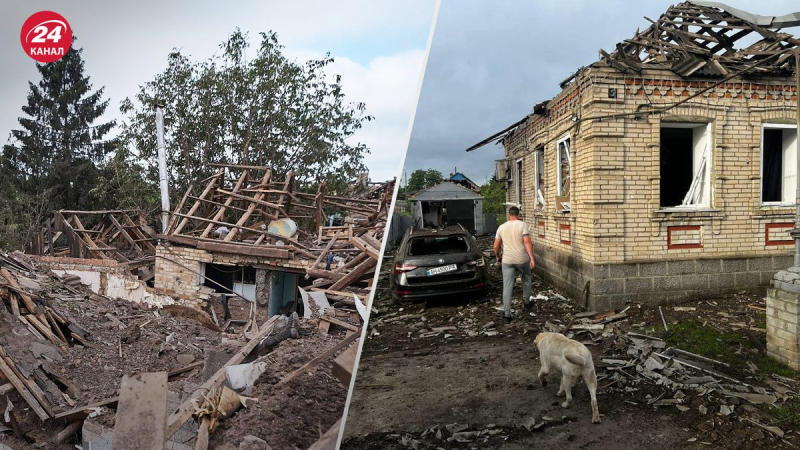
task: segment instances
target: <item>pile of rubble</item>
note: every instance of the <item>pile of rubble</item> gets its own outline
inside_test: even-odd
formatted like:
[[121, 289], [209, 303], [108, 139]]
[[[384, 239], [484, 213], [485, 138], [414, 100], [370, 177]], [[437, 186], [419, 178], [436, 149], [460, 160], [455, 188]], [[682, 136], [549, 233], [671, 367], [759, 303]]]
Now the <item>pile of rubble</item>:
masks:
[[[167, 448], [205, 448], [209, 441], [235, 448], [254, 442], [265, 442], [274, 448], [307, 448], [322, 438], [335, 440], [362, 323], [362, 315], [348, 305], [319, 307], [327, 300], [321, 292], [308, 301], [307, 318], [276, 316], [267, 320], [263, 310], [249, 320], [232, 320], [222, 325], [202, 311], [173, 304], [157, 309], [140, 303], [98, 295], [68, 276], [61, 278], [23, 253], [0, 253], [0, 412], [0, 443], [15, 448], [45, 447], [50, 448], [108, 448], [115, 439], [119, 448], [140, 448], [167, 444]], [[231, 310], [234, 319], [251, 317], [246, 307]], [[270, 420], [281, 426], [252, 427]], [[364, 307], [360, 300], [351, 296], [350, 302]]]

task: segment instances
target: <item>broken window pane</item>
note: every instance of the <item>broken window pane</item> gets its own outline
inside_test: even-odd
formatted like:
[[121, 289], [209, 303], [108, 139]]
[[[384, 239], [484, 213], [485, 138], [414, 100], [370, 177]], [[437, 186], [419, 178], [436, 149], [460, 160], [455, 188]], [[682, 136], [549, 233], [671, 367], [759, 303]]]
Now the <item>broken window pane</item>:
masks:
[[523, 162], [521, 159], [516, 161], [516, 167], [515, 180], [516, 190], [516, 199], [517, 203], [522, 204], [522, 178]]
[[536, 194], [535, 201], [535, 205], [540, 206], [544, 206], [544, 153], [543, 149], [534, 151], [535, 160], [534, 190]]
[[662, 124], [660, 143], [660, 206], [665, 207], [694, 206], [710, 206], [710, 137], [708, 124], [671, 124]]
[[569, 137], [558, 142], [557, 147], [557, 186], [556, 209], [559, 211], [569, 211], [570, 195], [571, 158], [571, 141]]
[[469, 246], [464, 236], [444, 236], [440, 237], [420, 237], [410, 240], [408, 256], [421, 256], [452, 253], [459, 253], [469, 251]]
[[791, 205], [795, 204], [797, 176], [797, 132], [795, 127], [776, 126], [765, 126], [762, 135], [762, 202], [767, 203]]

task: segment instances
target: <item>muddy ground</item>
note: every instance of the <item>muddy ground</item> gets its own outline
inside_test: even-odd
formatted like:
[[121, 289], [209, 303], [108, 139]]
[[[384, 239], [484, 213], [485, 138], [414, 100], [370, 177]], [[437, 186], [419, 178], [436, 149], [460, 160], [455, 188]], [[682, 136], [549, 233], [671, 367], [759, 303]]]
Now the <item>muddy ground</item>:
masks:
[[[546, 328], [565, 328], [579, 311], [571, 300], [562, 297], [546, 283], [534, 277], [533, 294], [543, 294], [531, 313], [522, 310], [520, 289], [515, 290], [515, 319], [509, 326], [502, 322], [500, 272], [496, 265], [489, 266], [492, 286], [484, 298], [440, 299], [423, 303], [394, 305], [388, 290], [387, 278], [392, 254], [386, 254], [352, 396], [342, 449], [427, 448], [488, 448], [511, 449], [536, 448], [629, 448], [656, 449], [679, 448], [793, 448], [798, 445], [794, 399], [779, 407], [758, 405], [718, 395], [727, 386], [717, 385], [710, 393], [670, 388], [647, 379], [628, 367], [623, 384], [615, 381], [602, 359], [627, 358], [620, 338], [629, 331], [665, 339], [670, 346], [679, 344], [698, 352], [702, 350], [720, 359], [729, 357], [728, 376], [759, 387], [775, 382], [774, 372], [792, 377], [794, 373], [767, 360], [745, 334], [764, 344], [763, 296], [746, 293], [662, 308], [670, 332], [665, 331], [658, 307], [631, 304], [626, 318], [609, 325], [602, 336], [578, 332], [575, 338], [589, 344], [598, 372], [598, 401], [603, 423], [592, 425], [588, 393], [582, 381], [573, 389], [574, 401], [569, 409], [562, 408], [556, 395], [558, 375], [550, 374], [550, 384], [543, 388], [535, 377], [539, 369], [538, 352], [532, 343], [536, 334]], [[783, 439], [746, 420], [781, 428]], [[680, 397], [679, 406], [667, 402]], [[719, 356], [713, 344], [722, 345]], [[792, 387], [795, 381], [781, 378]], [[491, 241], [480, 240], [484, 247]]]

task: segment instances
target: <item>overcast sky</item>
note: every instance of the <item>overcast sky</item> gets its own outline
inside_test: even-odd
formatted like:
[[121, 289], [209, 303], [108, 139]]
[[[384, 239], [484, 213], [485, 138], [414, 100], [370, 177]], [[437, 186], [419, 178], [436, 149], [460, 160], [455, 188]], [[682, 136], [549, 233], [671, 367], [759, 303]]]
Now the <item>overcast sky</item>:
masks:
[[237, 27], [250, 34], [252, 44], [256, 44], [261, 31], [276, 30], [287, 55], [302, 61], [321, 57], [328, 51], [336, 60], [327, 72], [341, 74], [344, 92], [351, 102], [365, 102], [368, 114], [375, 116], [376, 120], [366, 124], [354, 138], [369, 145], [373, 153], [365, 158], [373, 180], [386, 180], [396, 175], [405, 150], [409, 123], [417, 98], [420, 77], [435, 6], [435, 0], [356, 1], [334, 2], [320, 0], [296, 2], [274, 1], [162, 1], [112, 2], [99, 1], [49, 1], [3, 2], [0, 6], [0, 53], [3, 65], [0, 75], [0, 145], [5, 144], [11, 129], [18, 128], [17, 120], [26, 101], [29, 81], [38, 82], [40, 78], [33, 62], [22, 50], [19, 35], [22, 24], [32, 13], [42, 10], [53, 10], [66, 17], [78, 39], [76, 45], [83, 48], [86, 71], [95, 87], [106, 86], [106, 97], [111, 99], [106, 119], [120, 118], [118, 107], [122, 99], [135, 96], [139, 85], [151, 79], [166, 67], [168, 53], [175, 47], [197, 60], [204, 60], [218, 51], [218, 45]]
[[[503, 129], [530, 113], [534, 104], [550, 99], [561, 90], [557, 84], [579, 68], [597, 60], [600, 47], [610, 52], [618, 42], [632, 37], [636, 30], [648, 28], [649, 23], [643, 16], [656, 20], [671, 5], [679, 1], [651, 0], [646, 2], [630, 0], [513, 1], [443, 0], [440, 10], [406, 160], [405, 171], [409, 176], [415, 168], [436, 168], [446, 176], [456, 168], [478, 183], [486, 181], [494, 171], [493, 160], [504, 158], [501, 146], [491, 145], [466, 154], [466, 148]], [[768, 2], [752, 0], [722, 0], [731, 6], [761, 15], [781, 15], [800, 10], [798, 0], [776, 0]]]

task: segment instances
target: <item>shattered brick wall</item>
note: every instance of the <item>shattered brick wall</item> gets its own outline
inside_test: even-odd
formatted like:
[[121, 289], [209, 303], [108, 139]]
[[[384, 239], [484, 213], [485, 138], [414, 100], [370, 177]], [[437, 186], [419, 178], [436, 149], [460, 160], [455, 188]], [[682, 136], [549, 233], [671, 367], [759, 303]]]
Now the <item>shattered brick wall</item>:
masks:
[[157, 290], [178, 300], [187, 305], [201, 307], [215, 294], [214, 289], [203, 286], [203, 280], [198, 274], [201, 262], [210, 263], [213, 259], [210, 253], [202, 250], [187, 247], [158, 245], [156, 249], [155, 286]]
[[203, 307], [205, 303], [217, 295], [214, 289], [204, 286], [204, 279], [197, 273], [202, 273], [201, 263], [209, 263], [233, 266], [250, 266], [256, 268], [256, 298], [262, 306], [268, 304], [269, 298], [269, 279], [270, 269], [277, 269], [282, 271], [297, 272], [297, 268], [311, 263], [306, 261], [297, 259], [266, 258], [246, 255], [212, 252], [185, 246], [162, 244], [156, 248], [155, 287], [158, 291], [171, 296], [181, 303], [192, 306]]
[[[794, 207], [761, 205], [761, 140], [763, 124], [791, 124], [796, 122], [794, 79], [764, 77], [754, 80], [733, 80], [717, 87], [666, 113], [633, 115], [608, 119], [577, 122], [573, 119], [640, 111], [648, 105], [670, 105], [712, 84], [715, 80], [686, 80], [668, 71], [645, 70], [642, 75], [629, 76], [607, 67], [592, 67], [548, 103], [545, 116], [533, 116], [505, 141], [506, 157], [513, 172], [517, 159], [523, 159], [522, 198], [524, 220], [529, 223], [540, 264], [537, 272], [586, 303], [620, 304], [626, 301], [666, 301], [719, 294], [721, 288], [742, 290], [767, 285], [773, 273], [791, 261], [791, 242], [787, 232], [793, 223]], [[662, 122], [710, 123], [710, 207], [702, 210], [668, 211], [660, 206], [660, 133]], [[555, 199], [557, 182], [556, 143], [568, 135], [571, 140], [571, 213], [557, 212]], [[545, 207], [537, 209], [534, 202], [535, 149], [544, 147], [544, 187]], [[664, 263], [663, 272], [642, 272], [641, 267], [654, 262]], [[507, 201], [517, 202], [514, 184], [508, 185]], [[692, 265], [692, 269], [676, 269], [684, 261]], [[672, 262], [675, 271], [667, 271], [667, 262]]]
[[82, 284], [89, 287], [95, 293], [112, 298], [117, 298], [150, 306], [159, 307], [176, 303], [174, 299], [166, 295], [162, 295], [151, 288], [127, 271], [125, 267], [114, 260], [69, 258], [42, 256], [30, 256], [33, 260], [60, 276], [67, 274], [80, 277]]

